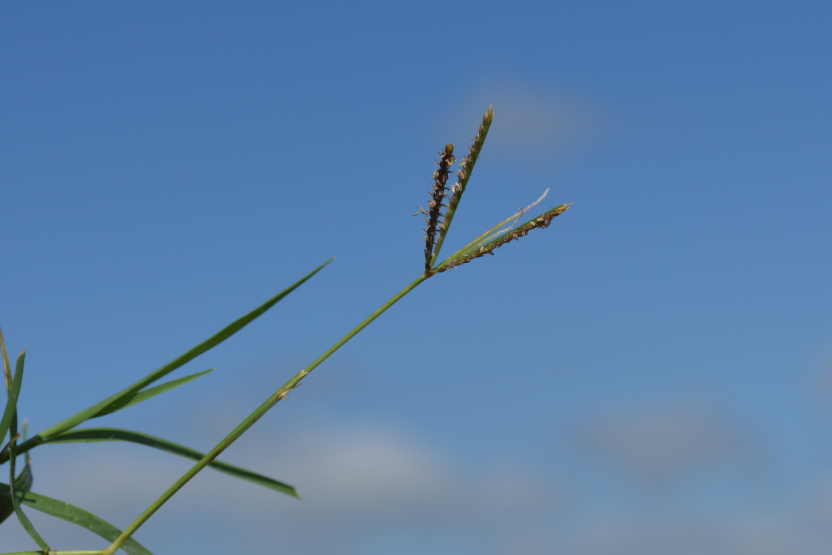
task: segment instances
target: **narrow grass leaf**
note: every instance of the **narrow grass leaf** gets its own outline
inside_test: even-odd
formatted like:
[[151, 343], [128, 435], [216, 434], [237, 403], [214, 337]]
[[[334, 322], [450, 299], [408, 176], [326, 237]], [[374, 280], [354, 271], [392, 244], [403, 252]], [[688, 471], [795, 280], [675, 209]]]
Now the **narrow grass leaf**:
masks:
[[0, 425], [0, 442], [4, 439], [11, 425], [16, 413], [16, 406], [21, 387], [23, 375], [23, 368], [25, 360], [25, 350], [18, 358], [15, 373], [8, 394], [8, 398]]
[[[19, 494], [19, 499], [22, 504], [49, 515], [83, 527], [108, 541], [113, 541], [121, 535], [121, 531], [95, 515], [68, 503], [30, 492]], [[130, 555], [153, 555], [149, 551], [133, 539], [129, 539], [121, 548]], [[9, 486], [0, 482], [0, 497], [10, 500]]]
[[[33, 477], [30, 465], [27, 457], [27, 461], [24, 469], [15, 480], [15, 492], [27, 492], [31, 489], [33, 482]], [[14, 505], [9, 497], [0, 497], [0, 523], [6, 520], [10, 515], [14, 513]], [[9, 487], [0, 485], [0, 487]]]
[[[127, 430], [107, 428], [91, 428], [65, 432], [58, 436], [48, 439], [45, 443], [65, 443], [115, 441], [123, 441], [140, 444], [158, 449], [196, 461], [201, 460], [205, 455], [199, 452], [172, 442], [144, 434]], [[246, 480], [258, 485], [298, 498], [300, 497], [296, 489], [292, 486], [267, 477], [232, 465], [215, 460], [209, 463], [209, 467], [240, 479]]]
[[210, 369], [205, 371], [193, 374], [174, 380], [172, 380], [161, 385], [145, 389], [124, 397], [117, 403], [107, 407], [93, 417], [94, 418], [103, 416], [134, 405], [147, 400], [160, 394], [185, 384], [209, 373], [215, 369]]
[[20, 523], [35, 542], [45, 552], [49, 552], [51, 547], [44, 541], [20, 507], [18, 499], [18, 493], [16, 490], [15, 468], [16, 458], [17, 458], [14, 444], [13, 442], [10, 451], [10, 480], [9, 493], [14, 510]]
[[[333, 260], [332, 258], [280, 293], [263, 304], [237, 320], [195, 347], [128, 387], [102, 401], [47, 429], [20, 445], [19, 452], [25, 452], [35, 446], [42, 444], [45, 440], [77, 426], [87, 420], [94, 417], [111, 406], [117, 406], [123, 398], [139, 391], [229, 338], [264, 313], [270, 308], [313, 276]], [[0, 457], [0, 463], [5, 461], [5, 457]]]
[[[14, 510], [21, 524], [30, 536], [44, 552], [50, 551], [48, 544], [44, 541], [20, 507], [17, 499], [16, 484], [17, 481], [15, 475], [17, 454], [16, 451], [16, 442], [18, 437], [17, 424], [17, 416], [16, 403], [19, 395], [25, 361], [25, 350], [17, 359], [14, 379], [12, 381], [13, 384], [17, 383], [17, 391], [18, 395], [14, 400], [13, 412], [10, 422], [9, 433], [10, 437], [9, 452], [10, 459], [9, 470], [10, 479], [9, 492]], [[10, 405], [12, 400], [10, 397], [9, 401]]]

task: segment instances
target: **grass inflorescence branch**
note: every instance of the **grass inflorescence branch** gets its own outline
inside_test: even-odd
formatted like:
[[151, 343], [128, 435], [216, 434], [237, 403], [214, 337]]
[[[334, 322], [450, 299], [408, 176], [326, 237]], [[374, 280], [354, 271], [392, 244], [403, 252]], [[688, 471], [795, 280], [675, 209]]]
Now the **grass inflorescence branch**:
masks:
[[436, 269], [435, 272], [443, 272], [451, 268], [456, 267], [488, 254], [494, 255], [493, 251], [509, 242], [516, 240], [527, 235], [531, 230], [541, 228], [547, 228], [555, 217], [559, 216], [569, 208], [569, 204], [562, 204], [554, 208], [516, 228], [508, 230], [500, 235], [496, 238], [470, 251], [466, 252], [464, 250], [450, 258]]
[[460, 168], [456, 174], [459, 181], [452, 187], [447, 210], [437, 244], [431, 260], [431, 266], [435, 265], [437, 259], [446, 235], [454, 217], [457, 208], [466, 189], [470, 176], [479, 157], [484, 142], [494, 118], [493, 106], [490, 106], [483, 118], [481, 124], [469, 150], [469, 154], [461, 161]]
[[450, 169], [456, 161], [453, 143], [449, 143], [440, 154], [440, 160], [436, 163], [440, 166], [434, 173], [430, 199], [427, 211], [420, 209], [424, 214], [427, 226], [425, 230], [425, 271], [430, 274], [434, 257], [434, 249], [437, 233], [441, 230], [446, 229], [442, 216], [442, 208], [446, 206], [444, 202], [446, 197], [447, 185]]

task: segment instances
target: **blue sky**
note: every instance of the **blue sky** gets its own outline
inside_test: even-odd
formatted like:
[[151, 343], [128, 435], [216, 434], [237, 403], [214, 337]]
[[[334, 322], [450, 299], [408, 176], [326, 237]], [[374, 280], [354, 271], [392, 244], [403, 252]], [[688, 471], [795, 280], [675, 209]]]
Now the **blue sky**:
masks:
[[[0, 179], [1, 325], [11, 351], [29, 350], [20, 413], [39, 431], [137, 380], [273, 295], [333, 255], [336, 261], [240, 334], [178, 371], [218, 370], [181, 389], [95, 424], [141, 430], [207, 451], [268, 395], [414, 278], [423, 264], [422, 220], [410, 215], [426, 203], [437, 150], [450, 141], [463, 153], [487, 107], [494, 104], [495, 120], [446, 247], [460, 246], [551, 188], [543, 207], [575, 202], [554, 224], [488, 257], [428, 280], [330, 359], [225, 454], [225, 459], [298, 486], [303, 503], [206, 471], [142, 528], [135, 537], [156, 554], [246, 552], [278, 546], [290, 554], [344, 553], [783, 554], [825, 554], [832, 539], [832, 352], [830, 230], [832, 128], [829, 9], [827, 3], [543, 3], [95, 3], [5, 4], [0, 11]], [[72, 502], [125, 526], [189, 465], [136, 445], [43, 446], [34, 451], [35, 491]], [[100, 544], [84, 531], [31, 514], [54, 548], [88, 549]], [[32, 548], [19, 524], [8, 521], [0, 533], [2, 551]]]

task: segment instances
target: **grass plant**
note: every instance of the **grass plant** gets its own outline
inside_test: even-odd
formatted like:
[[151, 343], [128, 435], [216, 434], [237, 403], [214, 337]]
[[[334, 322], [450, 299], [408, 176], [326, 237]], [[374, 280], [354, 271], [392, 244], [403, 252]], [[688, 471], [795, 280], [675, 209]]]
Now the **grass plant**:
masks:
[[[7, 555], [113, 555], [120, 549], [131, 555], [152, 555], [148, 550], [132, 538], [135, 532], [194, 476], [207, 467], [294, 497], [300, 497], [295, 487], [262, 475], [218, 461], [217, 457], [267, 412], [286, 397], [308, 375], [341, 347], [393, 305], [423, 282], [438, 274], [470, 262], [528, 234], [531, 230], [549, 227], [553, 219], [569, 209], [569, 204], [561, 204], [517, 226], [519, 220], [545, 198], [548, 189], [540, 199], [490, 229], [437, 265], [439, 254], [479, 156], [493, 120], [494, 113], [490, 107], [484, 117], [467, 155], [463, 159], [456, 174], [457, 181], [451, 188], [447, 185], [455, 160], [453, 144], [447, 144], [439, 154], [438, 169], [434, 172], [427, 209], [418, 207], [426, 222], [424, 270], [418, 277], [272, 394], [209, 452], [204, 454], [169, 441], [129, 430], [89, 427], [77, 429], [83, 423], [129, 407], [176, 388], [211, 372], [207, 370], [155, 385], [160, 380], [183, 365], [226, 340], [264, 313], [326, 266], [330, 259], [263, 304], [172, 361], [118, 392], [29, 438], [24, 423], [22, 436], [18, 429], [17, 402], [21, 392], [25, 363], [25, 350], [18, 358], [13, 372], [1, 330], [0, 343], [8, 399], [0, 423], [0, 465], [9, 465], [9, 484], [0, 484], [0, 524], [14, 513], [39, 549]], [[64, 502], [34, 493], [30, 451], [44, 443], [126, 441], [151, 447], [197, 461], [194, 465], [125, 529], [119, 530], [94, 514]], [[112, 543], [104, 550], [56, 550], [42, 538], [26, 516], [24, 508], [36, 510], [81, 526]], [[16, 462], [23, 455], [23, 469], [16, 474]]]

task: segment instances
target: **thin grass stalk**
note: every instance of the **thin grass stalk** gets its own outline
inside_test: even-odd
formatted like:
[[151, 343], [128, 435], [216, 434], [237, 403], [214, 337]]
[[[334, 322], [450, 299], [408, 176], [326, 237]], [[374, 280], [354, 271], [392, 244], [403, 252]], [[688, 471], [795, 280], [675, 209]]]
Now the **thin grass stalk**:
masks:
[[[198, 473], [209, 464], [253, 425], [258, 420], [293, 389], [312, 371], [383, 313], [420, 284], [431, 277], [434, 273], [425, 272], [363, 321], [309, 365], [298, 373], [271, 396], [261, 405], [159, 498], [144, 512], [104, 551], [104, 555], [113, 555], [120, 546], [167, 501]], [[553, 218], [567, 209], [569, 205], [562, 205], [519, 227], [514, 235], [522, 236], [535, 227], [547, 227]], [[440, 266], [439, 272], [453, 266], [445, 266], [449, 262], [455, 266], [462, 264], [482, 255], [483, 254], [466, 255], [463, 249], [456, 253]], [[505, 240], [506, 233], [486, 245], [492, 250], [501, 245], [500, 241], [508, 242], [517, 237]], [[554, 217], [548, 215], [557, 211]], [[540, 224], [545, 219], [545, 225]]]
[[431, 276], [423, 274], [374, 312], [306, 368], [302, 370], [272, 395], [182, 477], [133, 522], [107, 549], [103, 550], [102, 555], [114, 555], [124, 542], [166, 502], [198, 473], [210, 463], [235, 441], [278, 402], [285, 398], [290, 391], [299, 385], [302, 379], [310, 373], [330, 356], [393, 305], [416, 287]]

